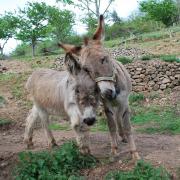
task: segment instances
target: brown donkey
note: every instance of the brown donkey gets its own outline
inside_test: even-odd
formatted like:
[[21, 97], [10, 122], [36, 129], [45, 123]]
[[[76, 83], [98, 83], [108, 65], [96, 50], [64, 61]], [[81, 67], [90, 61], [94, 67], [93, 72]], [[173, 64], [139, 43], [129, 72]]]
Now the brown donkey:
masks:
[[72, 127], [76, 134], [77, 142], [80, 147], [82, 152], [87, 153], [89, 152], [89, 145], [88, 138], [89, 126], [94, 124], [96, 117], [96, 109], [98, 104], [99, 94], [98, 89], [96, 84], [89, 75], [81, 66], [71, 55], [72, 54], [67, 54], [65, 58], [65, 63], [67, 67], [67, 71], [61, 71], [61, 72], [48, 69], [43, 69], [35, 71], [29, 78], [27, 82], [26, 87], [30, 93], [33, 99], [33, 107], [28, 116], [26, 123], [24, 140], [28, 148], [32, 148], [33, 144], [32, 140], [33, 136], [33, 126], [35, 122], [39, 117], [45, 132], [49, 146], [55, 146], [56, 144], [55, 140], [51, 132], [48, 127], [49, 125], [49, 115], [60, 115], [64, 114], [68, 116]]
[[78, 58], [80, 63], [85, 71], [89, 73], [91, 77], [97, 84], [100, 90], [101, 95], [101, 99], [104, 105], [105, 113], [107, 117], [107, 120], [111, 138], [112, 155], [117, 155], [118, 140], [117, 129], [119, 134], [122, 138], [122, 141], [128, 141], [130, 147], [130, 151], [133, 159], [139, 159], [139, 157], [135, 144], [132, 132], [130, 121], [130, 111], [128, 102], [128, 98], [132, 88], [131, 81], [130, 77], [127, 71], [122, 64], [111, 58], [109, 54], [103, 46], [102, 41], [104, 38], [104, 19], [102, 14], [99, 19], [99, 24], [95, 33], [94, 34], [92, 39], [84, 38], [84, 46], [77, 46], [66, 44], [59, 43], [59, 46], [63, 48], [66, 52], [66, 53], [70, 52], [71, 53]]

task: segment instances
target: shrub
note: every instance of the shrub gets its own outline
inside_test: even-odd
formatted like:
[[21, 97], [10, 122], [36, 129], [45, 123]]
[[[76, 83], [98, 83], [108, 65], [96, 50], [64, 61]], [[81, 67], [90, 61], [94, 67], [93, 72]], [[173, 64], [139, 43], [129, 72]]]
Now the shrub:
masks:
[[120, 56], [116, 58], [117, 60], [118, 61], [122, 63], [123, 64], [133, 63], [132, 62], [133, 60], [127, 57], [121, 56]]
[[156, 168], [154, 167], [150, 164], [141, 160], [142, 161], [138, 161], [137, 165], [135, 167], [132, 171], [125, 172], [121, 171], [116, 171], [108, 173], [108, 174], [105, 179], [107, 180], [111, 179], [116, 180], [171, 180], [170, 175], [166, 170], [161, 167]]
[[42, 152], [23, 152], [19, 154], [19, 162], [15, 170], [15, 179], [18, 180], [30, 179], [35, 180], [35, 179], [40, 180], [57, 180], [62, 179], [60, 180], [73, 179], [80, 179], [79, 174], [80, 169], [84, 168], [89, 168], [95, 166], [96, 162], [97, 162], [95, 158], [89, 155], [82, 155], [79, 150], [77, 146], [74, 142], [68, 142], [63, 144], [60, 148], [55, 150], [51, 152], [46, 151]]

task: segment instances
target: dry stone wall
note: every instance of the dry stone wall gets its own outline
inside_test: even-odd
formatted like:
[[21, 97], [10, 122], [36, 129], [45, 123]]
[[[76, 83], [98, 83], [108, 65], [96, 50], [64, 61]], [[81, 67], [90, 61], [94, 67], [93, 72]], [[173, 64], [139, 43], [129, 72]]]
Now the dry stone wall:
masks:
[[125, 65], [126, 68], [130, 74], [130, 75], [132, 79], [133, 91], [137, 92], [144, 91], [149, 91], [153, 90], [155, 91], [160, 90], [164, 90], [168, 88], [173, 88], [176, 86], [180, 86], [180, 63], [170, 63], [164, 62], [157, 60], [153, 60], [155, 61], [134, 61], [133, 63]]

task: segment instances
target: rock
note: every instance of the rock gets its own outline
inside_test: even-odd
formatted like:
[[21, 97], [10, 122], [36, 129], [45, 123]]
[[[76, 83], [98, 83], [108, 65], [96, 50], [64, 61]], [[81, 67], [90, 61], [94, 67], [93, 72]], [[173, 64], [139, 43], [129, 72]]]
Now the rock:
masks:
[[157, 84], [155, 84], [153, 88], [154, 91], [157, 91], [159, 89], [159, 85]]
[[161, 84], [160, 87], [161, 91], [162, 90], [166, 89], [166, 84]]
[[170, 82], [170, 79], [169, 78], [165, 78], [162, 80], [162, 84], [165, 84]]

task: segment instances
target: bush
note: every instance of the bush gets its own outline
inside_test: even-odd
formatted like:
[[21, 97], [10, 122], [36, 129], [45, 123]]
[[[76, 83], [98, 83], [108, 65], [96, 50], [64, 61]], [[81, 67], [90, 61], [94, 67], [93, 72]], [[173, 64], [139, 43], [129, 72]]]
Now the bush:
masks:
[[15, 170], [15, 179], [18, 180], [30, 179], [35, 180], [57, 180], [62, 179], [60, 180], [75, 179], [80, 179], [79, 174], [80, 169], [90, 168], [91, 167], [95, 166], [96, 162], [97, 162], [95, 158], [89, 155], [82, 155], [79, 150], [77, 146], [74, 142], [68, 142], [63, 144], [60, 148], [55, 150], [51, 152], [46, 151], [42, 152], [23, 152], [19, 154], [19, 162]]
[[118, 61], [122, 63], [122, 64], [126, 64], [134, 62], [133, 61], [133, 60], [127, 57], [123, 56], [120, 56], [116, 58], [117, 60]]
[[180, 64], [180, 58], [178, 58], [174, 55], [164, 55], [160, 57], [163, 61], [168, 62], [179, 62]]
[[171, 180], [170, 175], [166, 170], [161, 167], [155, 168], [150, 164], [141, 160], [142, 161], [138, 161], [137, 165], [135, 167], [132, 171], [125, 172], [121, 171], [116, 171], [108, 173], [108, 174], [105, 179], [107, 180], [111, 179], [116, 180]]

